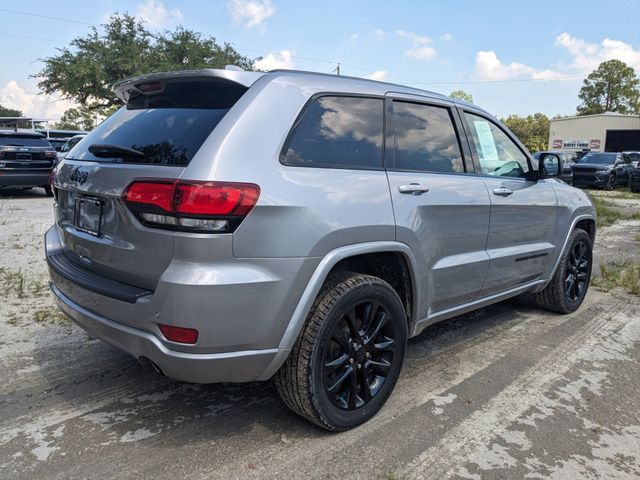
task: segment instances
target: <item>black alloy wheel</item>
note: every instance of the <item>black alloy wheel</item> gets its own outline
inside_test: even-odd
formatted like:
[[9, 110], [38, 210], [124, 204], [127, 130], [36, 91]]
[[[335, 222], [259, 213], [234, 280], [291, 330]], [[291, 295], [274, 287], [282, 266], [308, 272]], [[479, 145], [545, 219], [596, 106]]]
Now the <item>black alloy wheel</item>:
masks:
[[398, 348], [396, 322], [392, 321], [390, 312], [382, 304], [372, 301], [365, 301], [351, 307], [335, 325], [330, 337], [330, 341], [325, 345], [323, 369], [324, 388], [327, 396], [336, 407], [346, 410], [354, 410], [362, 407], [373, 399], [385, 383]]
[[589, 248], [584, 241], [580, 240], [573, 244], [566, 266], [565, 285], [565, 294], [570, 302], [576, 302], [582, 295], [587, 286], [587, 279], [589, 274], [591, 258], [591, 253]]

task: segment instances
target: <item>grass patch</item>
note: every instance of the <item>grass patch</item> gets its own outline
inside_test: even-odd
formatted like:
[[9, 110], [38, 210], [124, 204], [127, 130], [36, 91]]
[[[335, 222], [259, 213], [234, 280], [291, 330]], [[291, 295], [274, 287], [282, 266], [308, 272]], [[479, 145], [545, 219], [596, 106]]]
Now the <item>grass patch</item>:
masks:
[[626, 214], [619, 210], [623, 207], [618, 207], [614, 204], [600, 197], [592, 196], [592, 200], [596, 209], [597, 215], [597, 226], [600, 227], [610, 225], [620, 220], [636, 220], [640, 219], [640, 213]]
[[5, 294], [14, 294], [20, 299], [24, 299], [30, 296], [38, 296], [45, 292], [47, 287], [46, 283], [38, 280], [28, 281], [27, 278], [26, 273], [19, 269], [16, 272], [3, 267], [0, 267], [0, 290]]
[[614, 288], [621, 288], [632, 294], [640, 295], [640, 262], [626, 262], [620, 265], [608, 266], [604, 265], [600, 265], [601, 277], [597, 277], [593, 279], [593, 284], [606, 292]]
[[50, 324], [63, 325], [68, 323], [67, 317], [59, 310], [56, 308], [53, 307], [49, 308], [42, 308], [35, 311], [33, 315], [34, 320], [39, 324]]

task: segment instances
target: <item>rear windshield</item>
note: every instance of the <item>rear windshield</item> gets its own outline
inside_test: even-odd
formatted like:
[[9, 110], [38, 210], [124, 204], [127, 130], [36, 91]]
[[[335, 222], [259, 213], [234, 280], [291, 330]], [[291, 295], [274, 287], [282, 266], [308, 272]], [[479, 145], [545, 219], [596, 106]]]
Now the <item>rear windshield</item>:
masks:
[[613, 153], [610, 154], [606, 153], [594, 153], [596, 154], [591, 153], [584, 156], [580, 163], [587, 164], [592, 163], [590, 164], [595, 164], [610, 165], [615, 163], [617, 154]]
[[[67, 158], [94, 161], [104, 161], [174, 166], [187, 166], [191, 160], [213, 130], [246, 89], [235, 84], [222, 84], [218, 81], [199, 81], [174, 83], [167, 85], [162, 93], [153, 95], [140, 95], [132, 97], [129, 102], [87, 135], [84, 141], [71, 151]], [[122, 158], [118, 157], [111, 158], [96, 157], [89, 151], [89, 147], [96, 144], [109, 145], [140, 151], [145, 157]]]
[[52, 148], [48, 141], [43, 138], [41, 138], [30, 136], [10, 136], [0, 135], [0, 146], [11, 146], [34, 147], [47, 147]]

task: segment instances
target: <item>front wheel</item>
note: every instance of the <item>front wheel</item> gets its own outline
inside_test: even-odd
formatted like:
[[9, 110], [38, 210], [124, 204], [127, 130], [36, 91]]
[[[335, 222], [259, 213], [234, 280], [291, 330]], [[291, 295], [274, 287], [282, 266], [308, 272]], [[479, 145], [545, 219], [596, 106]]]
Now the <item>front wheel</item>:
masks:
[[44, 189], [46, 196], [51, 197], [53, 196], [53, 191], [50, 185], [45, 185], [41, 187]]
[[616, 185], [616, 179], [615, 175], [611, 174], [607, 177], [607, 180], [604, 189], [608, 191], [611, 191], [615, 189]]
[[307, 320], [288, 358], [275, 377], [277, 389], [283, 400], [292, 411], [328, 430], [339, 431], [355, 427], [372, 418], [384, 404], [391, 393], [399, 376], [405, 352], [407, 335], [407, 320], [401, 300], [390, 284], [377, 277], [353, 273], [345, 273], [328, 280], [313, 305]]
[[592, 246], [591, 239], [585, 230], [575, 228], [571, 235], [567, 247], [563, 253], [556, 272], [550, 283], [540, 292], [533, 295], [537, 304], [546, 309], [560, 313], [570, 313], [578, 309], [585, 297], [590, 283], [592, 264]]

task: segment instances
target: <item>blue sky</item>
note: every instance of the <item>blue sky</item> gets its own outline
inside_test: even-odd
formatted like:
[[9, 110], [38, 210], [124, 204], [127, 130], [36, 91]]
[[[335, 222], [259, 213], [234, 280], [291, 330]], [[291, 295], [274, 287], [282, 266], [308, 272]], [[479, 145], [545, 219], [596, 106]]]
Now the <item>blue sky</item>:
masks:
[[[602, 61], [617, 58], [640, 70], [640, 0], [545, 1], [523, 2], [490, 0], [476, 1], [404, 1], [394, 2], [349, 0], [316, 2], [273, 0], [176, 1], [172, 0], [106, 1], [24, 1], [18, 2], [0, 2], [0, 18], [2, 22], [0, 58], [0, 104], [21, 108], [26, 115], [56, 119], [69, 106], [68, 102], [39, 95], [34, 80], [28, 77], [41, 69], [40, 58], [53, 55], [75, 37], [86, 34], [90, 24], [101, 24], [112, 13], [126, 11], [143, 19], [152, 30], [174, 27], [179, 24], [230, 43], [250, 57], [264, 56], [261, 68], [291, 68], [330, 72], [341, 62], [341, 74], [376, 78], [447, 94], [460, 88], [472, 94], [475, 102], [500, 117], [512, 113], [523, 115], [540, 111], [549, 115], [574, 113], [578, 102], [577, 95], [582, 79]], [[60, 19], [38, 17], [33, 15], [52, 16]]]

